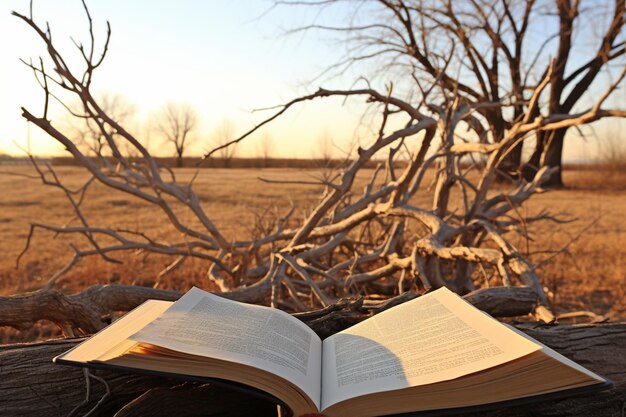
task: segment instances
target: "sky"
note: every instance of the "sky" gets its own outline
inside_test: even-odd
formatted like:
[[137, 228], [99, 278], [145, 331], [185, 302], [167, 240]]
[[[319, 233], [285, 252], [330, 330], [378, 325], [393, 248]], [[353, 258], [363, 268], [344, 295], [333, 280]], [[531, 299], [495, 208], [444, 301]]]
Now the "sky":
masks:
[[[230, 120], [240, 135], [269, 113], [251, 111], [276, 105], [317, 89], [318, 85], [310, 82], [327, 66], [339, 58], [338, 52], [328, 48], [321, 40], [306, 36], [284, 36], [282, 29], [307, 18], [296, 10], [270, 9], [273, 2], [261, 0], [228, 1], [224, 0], [192, 1], [101, 0], [87, 2], [94, 21], [96, 40], [101, 45], [106, 33], [106, 19], [111, 23], [112, 36], [108, 54], [102, 67], [96, 70], [92, 92], [121, 95], [138, 110], [136, 120], [148, 119], [168, 102], [190, 103], [202, 118], [190, 153], [197, 154], [211, 147], [211, 134], [224, 119]], [[36, 59], [45, 53], [42, 43], [25, 23], [10, 14], [12, 9], [28, 15], [29, 2], [25, 0], [3, 0], [0, 5], [0, 54], [0, 152], [19, 154], [27, 146], [28, 126], [19, 114], [21, 105], [38, 115], [43, 109], [43, 94], [32, 73], [19, 59]], [[340, 148], [343, 141], [353, 137], [358, 115], [355, 108], [314, 104], [302, 105], [243, 145], [239, 154], [255, 156], [262, 134], [272, 135], [274, 146], [273, 155], [277, 157], [313, 156], [320, 137], [329, 132]], [[87, 21], [80, 0], [42, 0], [34, 2], [34, 17], [40, 23], [49, 22], [55, 38], [68, 56], [78, 57], [70, 38], [88, 41]], [[38, 154], [61, 154], [63, 149], [33, 125], [30, 129], [30, 147]], [[51, 114], [53, 124], [64, 123], [66, 117], [58, 106]], [[130, 129], [139, 136], [147, 135], [145, 123], [134, 122]], [[163, 149], [159, 140], [151, 133], [149, 139], [156, 154]]]
[[[315, 79], [325, 68], [341, 59], [344, 51], [328, 40], [309, 34], [284, 36], [283, 29], [296, 27], [311, 21], [310, 10], [288, 7], [272, 8], [272, 0], [190, 0], [180, 1], [142, 0], [92, 0], [87, 3], [94, 20], [96, 40], [100, 46], [105, 36], [105, 21], [112, 23], [112, 37], [108, 54], [102, 67], [96, 70], [93, 89], [96, 94], [119, 94], [138, 110], [129, 130], [147, 142], [156, 155], [172, 154], [149, 127], [149, 120], [168, 102], [190, 103], [202, 118], [189, 154], [197, 154], [212, 148], [211, 134], [223, 120], [230, 120], [240, 135], [269, 113], [251, 111], [281, 104], [301, 95], [315, 91], [319, 86]], [[34, 126], [29, 128], [20, 115], [21, 105], [38, 115], [43, 109], [43, 94], [31, 72], [19, 59], [36, 59], [45, 53], [42, 43], [25, 23], [10, 14], [12, 9], [28, 15], [29, 0], [2, 0], [0, 4], [0, 47], [0, 153], [20, 154], [29, 146], [36, 155], [58, 155], [64, 152], [58, 144]], [[302, 104], [248, 140], [238, 151], [238, 156], [258, 156], [261, 136], [269, 134], [273, 139], [272, 157], [314, 157], [319, 151], [321, 137], [330, 136], [335, 144], [334, 151], [337, 157], [363, 132], [355, 130], [364, 107], [354, 102], [343, 105], [339, 100]], [[84, 42], [88, 41], [87, 22], [80, 0], [34, 0], [35, 20], [41, 24], [49, 21], [55, 39], [71, 63], [79, 65], [77, 52], [69, 37]], [[565, 160], [582, 160], [597, 152], [596, 142], [574, 137], [566, 148]], [[325, 87], [349, 88], [355, 76], [349, 73], [343, 78], [331, 79]], [[68, 119], [58, 106], [51, 111], [52, 124], [62, 126]]]

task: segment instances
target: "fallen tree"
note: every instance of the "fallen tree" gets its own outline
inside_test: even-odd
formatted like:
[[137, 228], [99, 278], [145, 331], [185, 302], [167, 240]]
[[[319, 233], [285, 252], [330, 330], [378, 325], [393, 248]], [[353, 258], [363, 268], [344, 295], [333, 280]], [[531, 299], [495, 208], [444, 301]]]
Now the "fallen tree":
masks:
[[[373, 295], [387, 299], [408, 292], [422, 293], [444, 285], [462, 295], [479, 288], [497, 285], [531, 287], [537, 295], [541, 307], [534, 310], [536, 317], [547, 322], [554, 320], [546, 294], [530, 259], [513, 245], [515, 237], [532, 240], [530, 226], [539, 221], [562, 221], [547, 213], [525, 216], [519, 209], [554, 174], [552, 169], [541, 169], [530, 181], [514, 180], [510, 187], [494, 190], [492, 186], [498, 174], [498, 168], [510, 152], [535, 133], [576, 126], [614, 113], [601, 107], [623, 78], [624, 72], [588, 110], [578, 114], [541, 115], [537, 112], [558, 63], [552, 63], [541, 81], [530, 90], [524, 116], [516, 119], [497, 143], [486, 142], [488, 130], [480, 121], [486, 107], [506, 111], [513, 105], [505, 101], [470, 102], [446, 89], [438, 93], [436, 83], [422, 90], [420, 96], [407, 99], [395, 94], [392, 82], [381, 92], [366, 83], [365, 88], [331, 90], [322, 88], [273, 108], [272, 113], [243, 135], [206, 153], [206, 159], [226, 148], [235, 146], [290, 110], [307, 102], [337, 98], [364, 101], [372, 106], [366, 117], [375, 131], [319, 181], [303, 182], [303, 186], [314, 185], [323, 188], [318, 204], [299, 213], [294, 209], [281, 210], [251, 226], [250, 239], [229, 239], [211, 217], [193, 188], [193, 181], [179, 182], [175, 171], [159, 163], [142, 142], [113, 118], [92, 92], [92, 77], [107, 55], [111, 33], [110, 25], [101, 48], [96, 44], [92, 17], [83, 1], [89, 30], [88, 44], [76, 43], [80, 67], [61, 53], [48, 25], [39, 24], [31, 14], [12, 13], [32, 29], [45, 45], [48, 57], [26, 62], [43, 89], [44, 109], [38, 116], [23, 107], [23, 117], [66, 148], [74, 160], [91, 175], [83, 185], [74, 189], [65, 185], [52, 166], [30, 157], [42, 183], [63, 191], [73, 211], [73, 218], [60, 225], [33, 222], [17, 265], [28, 250], [35, 234], [46, 232], [70, 238], [71, 258], [65, 266], [50, 276], [43, 289], [53, 289], [75, 265], [87, 257], [100, 257], [107, 262], [122, 263], [121, 254], [158, 254], [171, 257], [171, 262], [154, 281], [157, 288], [170, 273], [192, 257], [221, 291], [240, 301], [268, 304], [295, 313], [327, 307], [344, 298]], [[164, 241], [149, 230], [133, 230], [92, 224], [82, 207], [94, 182], [157, 207], [177, 233], [176, 241]], [[95, 157], [49, 118], [49, 107], [58, 101], [74, 118], [91, 121], [102, 140]], [[87, 332], [97, 329], [96, 317], [87, 315], [72, 323]], [[75, 97], [80, 106], [67, 106], [60, 97]], [[444, 67], [452, 61], [453, 54], [442, 58]], [[375, 169], [368, 168], [375, 161], [381, 161]], [[417, 202], [425, 194], [430, 202]]]
[[[276, 407], [268, 401], [218, 386], [135, 374], [121, 374], [99, 371], [94, 375], [85, 375], [81, 369], [53, 364], [50, 359], [76, 345], [82, 339], [69, 339], [18, 345], [0, 346], [0, 409], [3, 415], [20, 416], [45, 415], [83, 415], [92, 409], [90, 416], [111, 416], [122, 417], [147, 415], [156, 416], [238, 416], [247, 415], [276, 417]], [[499, 416], [519, 417], [618, 416], [623, 415], [626, 401], [626, 323], [568, 326], [546, 326], [528, 325], [519, 327], [524, 332], [584, 366], [612, 380], [616, 386], [611, 390], [591, 395], [581, 395], [560, 400], [533, 404], [519, 407], [465, 415], [494, 417]]]
[[[81, 334], [90, 334], [100, 330], [110, 323], [116, 313], [129, 311], [149, 299], [175, 301], [183, 294], [178, 292], [135, 286], [112, 284], [113, 285], [94, 286], [80, 293], [68, 295], [53, 289], [45, 289], [23, 294], [7, 296], [0, 296], [0, 326], [9, 326], [21, 330], [27, 329], [40, 320], [47, 320], [56, 324], [70, 336], [74, 336], [75, 331]], [[362, 297], [344, 298], [335, 303], [318, 310], [300, 313], [294, 315], [309, 323], [323, 338], [361, 320], [386, 309], [417, 297], [418, 293], [406, 292], [401, 295], [383, 301], [373, 302]], [[474, 291], [464, 296], [467, 301], [495, 317], [511, 317], [532, 314], [539, 306], [539, 297], [533, 289], [528, 287], [494, 287]], [[237, 300], [239, 292], [217, 293], [223, 297]]]

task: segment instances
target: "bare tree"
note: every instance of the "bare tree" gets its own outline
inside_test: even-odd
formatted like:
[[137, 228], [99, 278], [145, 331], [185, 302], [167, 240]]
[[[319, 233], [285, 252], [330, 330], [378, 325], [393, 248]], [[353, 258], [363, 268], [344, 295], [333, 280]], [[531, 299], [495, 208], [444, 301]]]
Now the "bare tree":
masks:
[[[623, 56], [626, 51], [626, 44], [623, 31], [626, 4], [625, 0], [614, 0], [613, 13], [594, 53], [589, 55], [582, 64], [574, 64], [572, 49], [576, 26], [580, 21], [579, 17], [583, 11], [579, 1], [573, 2], [562, 0], [556, 0], [556, 8], [559, 21], [558, 46], [555, 58], [556, 64], [550, 80], [551, 86], [547, 108], [547, 115], [568, 114], [575, 111], [575, 106], [589, 90], [594, 81], [609, 62]], [[537, 135], [536, 147], [524, 171], [525, 178], [530, 178], [540, 166], [551, 166], [558, 167], [557, 174], [550, 184], [558, 186], [563, 186], [561, 170], [564, 140], [568, 127], [548, 132], [542, 132]], [[617, 75], [618, 79], [622, 79], [626, 70], [626, 65], [622, 59], [621, 67]], [[588, 19], [587, 24], [595, 25], [599, 23]], [[626, 117], [626, 111], [622, 111], [620, 117]], [[574, 65], [572, 69], [568, 65]]]
[[155, 117], [155, 129], [165, 142], [174, 146], [176, 158], [176, 167], [183, 167], [183, 155], [187, 149], [192, 140], [192, 131], [196, 128], [198, 121], [198, 117], [196, 112], [191, 105], [184, 103], [176, 103], [170, 102], [165, 105]]
[[211, 142], [215, 147], [219, 147], [217, 154], [218, 157], [222, 162], [225, 168], [230, 168], [237, 149], [236, 145], [234, 146], [222, 146], [232, 141], [235, 137], [235, 127], [232, 121], [228, 119], [224, 119], [215, 128], [211, 136]]
[[326, 128], [317, 138], [315, 151], [316, 155], [316, 159], [319, 159], [324, 166], [328, 167], [332, 161], [333, 155], [333, 145], [334, 147], [333, 139], [329, 131]]
[[269, 167], [273, 152], [274, 152], [275, 144], [273, 137], [268, 133], [262, 135], [258, 144], [258, 153], [260, 157], [263, 161], [263, 167]]
[[[611, 61], [619, 61], [616, 78], [622, 77], [626, 47], [623, 33], [625, 0], [615, 0], [601, 3], [563, 0], [544, 2], [529, 0], [514, 2], [507, 0], [377, 0], [363, 4], [355, 1], [344, 24], [336, 25], [317, 23], [296, 30], [321, 30], [334, 32], [349, 45], [346, 57], [329, 70], [340, 72], [361, 62], [369, 62], [377, 71], [367, 70], [375, 76], [395, 77], [396, 90], [404, 87], [419, 98], [426, 91], [457, 93], [476, 107], [476, 115], [469, 122], [479, 129], [475, 134], [481, 142], [499, 143], [514, 124], [531, 110], [528, 105], [536, 86], [546, 76], [552, 56], [556, 61], [548, 88], [533, 117], [547, 117], [584, 112], [583, 96], [592, 92], [602, 93], [596, 81]], [[568, 128], [537, 132], [536, 149], [522, 170], [522, 137], [501, 162], [499, 176], [517, 178], [523, 169], [525, 179], [530, 181], [541, 166], [557, 167], [555, 174], [546, 185], [562, 186], [561, 167], [563, 140]], [[287, 0], [278, 3], [321, 8], [334, 23], [346, 9], [344, 1]], [[577, 36], [585, 37], [587, 46], [593, 40], [597, 44], [579, 52], [571, 41]], [[485, 105], [488, 103], [502, 103], [506, 106]], [[592, 101], [602, 98], [596, 94]]]
[[[100, 130], [95, 122], [89, 118], [77, 118], [70, 114], [68, 123], [72, 124], [76, 132], [75, 137], [77, 142], [82, 144], [87, 150], [97, 157], [105, 157], [110, 151], [105, 136]], [[99, 96], [98, 100], [101, 104], [103, 111], [111, 115], [111, 117], [123, 124], [128, 124], [136, 113], [136, 107], [120, 94], [108, 93], [104, 93]], [[81, 112], [82, 103], [78, 102], [75, 106], [74, 113]], [[117, 137], [117, 133], [112, 130], [107, 133], [115, 141]]]

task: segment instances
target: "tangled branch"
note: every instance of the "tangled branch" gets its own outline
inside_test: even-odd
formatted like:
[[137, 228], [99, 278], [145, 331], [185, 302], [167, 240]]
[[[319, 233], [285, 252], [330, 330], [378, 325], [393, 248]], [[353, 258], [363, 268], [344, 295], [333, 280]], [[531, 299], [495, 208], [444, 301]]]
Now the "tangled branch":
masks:
[[[523, 286], [533, 289], [545, 313], [544, 319], [551, 320], [546, 296], [532, 265], [511, 242], [510, 233], [523, 233], [527, 223], [552, 218], [548, 215], [526, 218], [511, 214], [541, 188], [554, 171], [548, 168], [540, 169], [531, 181], [517, 180], [514, 187], [495, 191], [492, 186], [500, 165], [510, 151], [527, 138], [529, 132], [562, 128], [605, 115], [600, 105], [611, 90], [583, 114], [541, 116], [531, 110], [511, 124], [499, 142], [489, 143], [481, 139], [490, 128], [480, 121], [483, 109], [508, 107], [505, 102], [470, 102], [446, 90], [436, 100], [428, 98], [433, 89], [426, 89], [417, 103], [394, 96], [391, 84], [384, 94], [372, 88], [343, 90], [321, 89], [275, 108], [273, 113], [240, 137], [205, 154], [207, 159], [222, 147], [233, 146], [303, 102], [334, 97], [362, 100], [379, 110], [371, 119], [379, 124], [378, 135], [357, 149], [355, 155], [324, 180], [325, 190], [318, 203], [300, 223], [292, 217], [294, 210], [258, 228], [248, 240], [228, 240], [204, 209], [191, 183], [178, 183], [174, 171], [160, 164], [144, 146], [99, 106], [91, 91], [91, 78], [106, 55], [111, 34], [110, 27], [99, 57], [87, 8], [90, 44], [76, 44], [86, 65], [82, 73], [74, 72], [56, 49], [49, 27], [44, 31], [29, 15], [13, 14], [28, 24], [45, 44], [53, 65], [52, 72], [42, 64], [27, 63], [41, 82], [46, 101], [59, 96], [52, 88], [71, 93], [82, 102], [82, 112], [73, 115], [91, 120], [105, 139], [95, 159], [87, 156], [77, 144], [47, 119], [47, 105], [40, 117], [23, 108], [23, 117], [61, 143], [91, 176], [85, 184], [75, 191], [62, 184], [52, 167], [32, 160], [43, 183], [62, 189], [80, 222], [78, 226], [32, 223], [22, 256], [29, 248], [34, 233], [39, 230], [87, 238], [87, 245], [73, 245], [74, 255], [69, 264], [50, 278], [45, 289], [50, 289], [83, 258], [97, 255], [109, 262], [119, 262], [115, 254], [138, 250], [172, 256], [172, 261], [157, 278], [157, 286], [169, 272], [191, 257], [207, 262], [207, 274], [230, 298], [255, 303], [265, 303], [295, 312], [329, 308], [345, 297], [387, 298], [412, 292], [424, 292], [445, 285], [462, 294], [477, 290], [485, 275], [498, 278], [503, 286]], [[147, 233], [94, 226], [80, 209], [87, 188], [95, 181], [159, 208], [183, 238], [178, 242], [163, 242], [152, 238]], [[549, 81], [555, 66], [551, 65], [542, 82], [538, 84], [527, 106], [532, 110]], [[434, 177], [431, 206], [417, 205], [417, 196], [430, 195], [424, 182], [427, 176]], [[367, 175], [370, 179], [362, 189], [357, 191], [357, 179]], [[194, 216], [184, 220], [179, 215], [181, 206]], [[124, 155], [128, 148], [141, 157], [131, 158]], [[382, 161], [374, 171], [368, 168], [374, 160]]]

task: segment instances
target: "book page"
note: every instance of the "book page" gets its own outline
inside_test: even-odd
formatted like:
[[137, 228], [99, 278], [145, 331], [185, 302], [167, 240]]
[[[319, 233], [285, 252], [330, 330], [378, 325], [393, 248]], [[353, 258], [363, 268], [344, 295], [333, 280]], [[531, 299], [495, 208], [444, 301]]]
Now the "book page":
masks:
[[137, 343], [126, 339], [136, 332], [155, 319], [170, 307], [173, 303], [168, 301], [152, 300], [148, 300], [110, 325], [77, 346], [68, 352], [58, 356], [57, 358], [67, 361], [83, 363], [96, 360], [103, 361], [120, 355]]
[[581, 365], [575, 362], [555, 351], [541, 342], [532, 338], [513, 326], [507, 324], [503, 324], [512, 331], [524, 338], [531, 340], [540, 346], [542, 352], [547, 355], [551, 358], [566, 365], [587, 376], [599, 382], [606, 382], [607, 380], [601, 376], [587, 369]]
[[405, 388], [453, 379], [505, 363], [537, 351], [540, 346], [512, 331], [469, 304], [445, 287], [433, 292], [383, 312], [367, 320], [324, 340], [323, 344], [322, 409], [349, 398], [371, 393]]
[[321, 395], [321, 340], [308, 326], [285, 312], [271, 308], [235, 302], [201, 290], [197, 288], [193, 288], [169, 308], [164, 314], [129, 338], [135, 341], [151, 344], [180, 352], [214, 358], [243, 364], [267, 371], [279, 376], [298, 386], [319, 406]]

